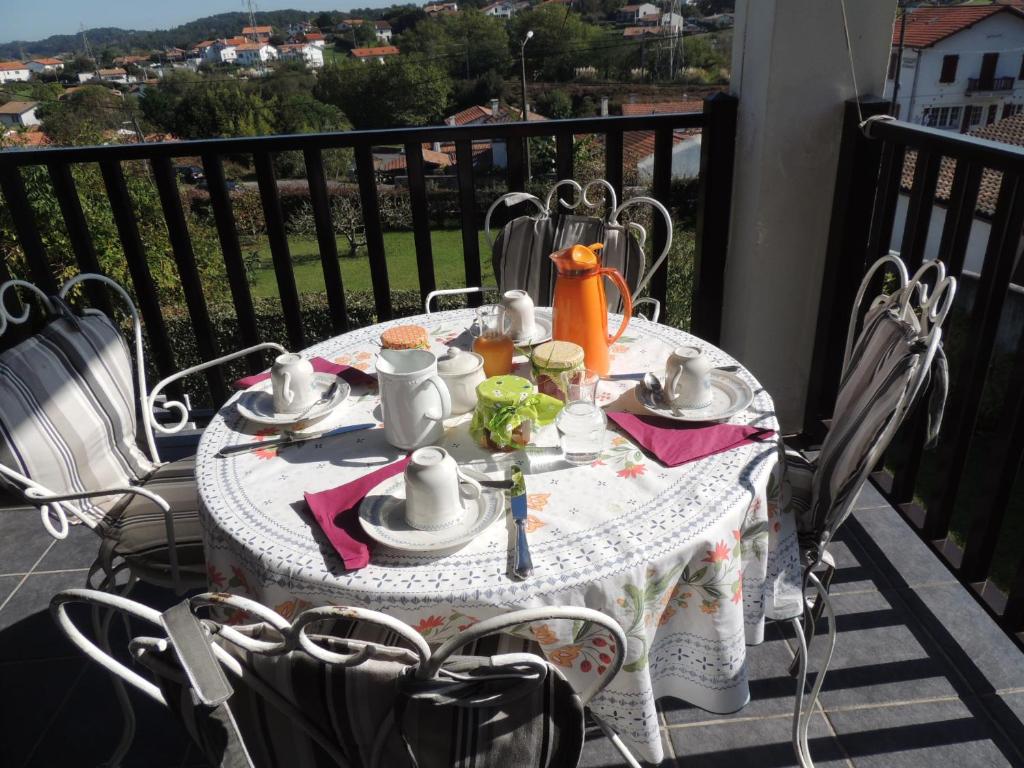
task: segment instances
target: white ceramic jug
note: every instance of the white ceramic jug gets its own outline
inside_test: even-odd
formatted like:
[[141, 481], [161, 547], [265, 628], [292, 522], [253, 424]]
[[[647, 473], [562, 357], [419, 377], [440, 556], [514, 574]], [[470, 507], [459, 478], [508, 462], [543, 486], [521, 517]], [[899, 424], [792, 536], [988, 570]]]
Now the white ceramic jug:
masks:
[[448, 389], [438, 375], [434, 353], [424, 350], [397, 350], [383, 349], [377, 357], [376, 366], [378, 377], [385, 437], [390, 444], [404, 450], [410, 450], [437, 442], [443, 433], [443, 420], [451, 415], [451, 400]]
[[271, 369], [271, 380], [274, 412], [281, 413], [299, 413], [307, 409], [318, 397], [313, 385], [314, 369], [309, 361], [294, 353], [284, 353], [276, 358]]

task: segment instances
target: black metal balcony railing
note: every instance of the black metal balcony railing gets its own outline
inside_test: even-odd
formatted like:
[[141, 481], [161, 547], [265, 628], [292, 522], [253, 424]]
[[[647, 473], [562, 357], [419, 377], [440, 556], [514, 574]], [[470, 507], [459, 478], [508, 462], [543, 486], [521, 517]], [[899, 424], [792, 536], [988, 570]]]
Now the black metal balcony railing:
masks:
[[982, 92], [1000, 92], [1013, 90], [1015, 83], [1015, 77], [996, 77], [987, 79], [977, 78], [968, 78], [967, 93]]
[[[1024, 228], [1024, 148], [893, 120], [873, 122], [865, 136], [855, 102], [847, 106], [806, 420], [826, 423], [838, 384], [846, 326], [860, 277], [871, 263], [890, 249], [900, 196], [907, 198], [902, 241], [893, 245], [913, 272], [927, 256], [940, 258], [962, 285], [944, 335], [951, 369], [951, 386], [939, 444], [934, 452], [923, 451], [925, 408], [920, 408], [876, 477], [887, 497], [1011, 634], [1024, 630], [1024, 559], [1021, 545], [1024, 496], [1014, 490], [1024, 452], [1024, 330], [1008, 307], [1020, 291], [1011, 285]], [[990, 226], [980, 274], [966, 272], [964, 266], [972, 229], [977, 233]], [[864, 115], [885, 114], [889, 102], [870, 98], [860, 102]], [[929, 241], [929, 226], [940, 205], [945, 215], [938, 242]], [[904, 180], [911, 167], [913, 180], [908, 195]], [[997, 572], [1005, 590], [992, 580]]]
[[[307, 344], [272, 156], [280, 152], [302, 152], [333, 331], [342, 332], [350, 327], [332, 220], [322, 152], [339, 148], [353, 148], [376, 315], [382, 321], [394, 315], [372, 152], [373, 146], [403, 146], [407, 163], [408, 189], [421, 296], [435, 289], [422, 145], [454, 142], [466, 285], [482, 284], [472, 142], [502, 140], [507, 144], [507, 186], [511, 192], [525, 189], [523, 146], [528, 137], [555, 137], [557, 178], [573, 177], [573, 136], [600, 134], [605, 144], [605, 176], [622, 199], [624, 132], [654, 132], [653, 197], [669, 206], [674, 130], [700, 127], [703, 132], [696, 246], [695, 287], [691, 316], [693, 329], [713, 342], [718, 338], [731, 193], [737, 100], [723, 93], [707, 98], [702, 113], [593, 118], [509, 124], [431, 127], [141, 144], [0, 151], [0, 190], [11, 212], [17, 240], [26, 258], [30, 279], [51, 292], [57, 285], [20, 169], [38, 165], [47, 169], [81, 271], [101, 271], [71, 170], [76, 164], [98, 163], [131, 278], [157, 373], [164, 377], [177, 369], [150, 267], [135, 218], [122, 164], [129, 161], [145, 161], [151, 168], [199, 355], [206, 360], [224, 353], [217, 345], [171, 159], [201, 157], [241, 343], [247, 346], [261, 341], [224, 168], [224, 157], [252, 156], [289, 347], [299, 349]], [[221, 372], [211, 371], [207, 378], [212, 403], [222, 403], [227, 394]], [[665, 304], [668, 266], [666, 262], [650, 283], [650, 293]], [[663, 249], [667, 234], [658, 216], [652, 235], [654, 253]], [[0, 283], [12, 273], [0, 254]], [[250, 370], [258, 370], [264, 363], [258, 356], [248, 361]], [[89, 298], [102, 308], [110, 306], [99, 293]]]

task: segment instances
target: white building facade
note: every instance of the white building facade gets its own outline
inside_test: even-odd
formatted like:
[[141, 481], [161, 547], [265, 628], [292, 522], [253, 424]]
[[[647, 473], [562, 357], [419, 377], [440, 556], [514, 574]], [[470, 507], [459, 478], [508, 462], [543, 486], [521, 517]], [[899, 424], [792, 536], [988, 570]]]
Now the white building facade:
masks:
[[251, 44], [241, 45], [236, 47], [236, 56], [235, 63], [242, 65], [255, 65], [278, 59], [278, 53], [275, 47], [268, 44], [255, 43]]
[[[1024, 12], [1009, 6], [970, 6], [922, 9], [910, 12], [905, 29], [897, 18], [893, 38], [893, 45], [884, 96], [891, 99], [896, 90], [896, 115], [899, 119], [953, 131], [965, 132], [1013, 115], [1024, 107]], [[940, 34], [933, 20], [939, 13], [956, 12], [964, 22], [959, 29], [938, 39]], [[905, 42], [900, 56], [899, 41], [902, 34]], [[978, 13], [972, 18], [970, 14], [975, 8]]]
[[301, 44], [288, 44], [280, 46], [279, 51], [279, 58], [283, 61], [303, 61], [307, 68], [313, 69], [322, 68], [324, 65], [324, 57], [322, 49], [313, 44], [305, 43]]
[[482, 9], [483, 13], [486, 15], [498, 18], [509, 19], [515, 14], [515, 6], [510, 2], [495, 2]]
[[30, 70], [26, 64], [22, 62], [0, 62], [0, 83], [29, 81], [31, 73]]

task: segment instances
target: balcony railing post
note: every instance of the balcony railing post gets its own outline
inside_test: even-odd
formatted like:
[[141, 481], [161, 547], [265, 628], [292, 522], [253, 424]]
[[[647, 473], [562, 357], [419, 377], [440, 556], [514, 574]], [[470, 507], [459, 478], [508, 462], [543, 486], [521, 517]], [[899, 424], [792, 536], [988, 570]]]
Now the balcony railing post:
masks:
[[852, 310], [857, 288], [864, 273], [868, 242], [867, 235], [871, 219], [881, 159], [881, 143], [867, 138], [860, 128], [861, 114], [865, 117], [887, 113], [889, 102], [880, 98], [869, 96], [856, 99], [846, 101], [828, 241], [819, 301], [818, 315], [803, 428], [815, 438], [821, 437], [821, 419], [829, 417], [838, 386], [848, 319]]
[[332, 330], [338, 334], [348, 331], [347, 309], [342, 276], [339, 263], [335, 233], [333, 228], [323, 163], [322, 153], [316, 148], [306, 148], [303, 154], [313, 213], [331, 319]]
[[378, 321], [390, 320], [393, 315], [390, 292], [390, 285], [380, 216], [376, 177], [370, 144], [361, 144], [356, 147], [355, 153], [356, 167], [360, 193], [360, 199], [365, 228], [366, 244], [370, 267], [371, 279]]
[[0, 190], [7, 202], [18, 239], [27, 262], [32, 281], [48, 293], [57, 293], [57, 284], [49, 263], [40, 233], [37, 228], [35, 214], [28, 199], [24, 181], [18, 168], [11, 166], [0, 166]]
[[728, 247], [731, 212], [738, 102], [736, 97], [721, 92], [704, 100], [704, 125], [702, 129], [698, 207], [695, 249], [693, 310], [691, 328], [694, 333], [715, 345], [719, 342], [721, 334], [726, 255]]

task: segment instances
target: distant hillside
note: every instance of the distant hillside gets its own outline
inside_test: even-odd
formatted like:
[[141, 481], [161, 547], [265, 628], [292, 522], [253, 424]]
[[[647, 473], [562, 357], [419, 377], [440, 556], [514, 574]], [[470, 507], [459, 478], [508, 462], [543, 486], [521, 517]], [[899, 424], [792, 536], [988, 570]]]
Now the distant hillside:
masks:
[[[228, 12], [195, 20], [168, 30], [128, 30], [112, 27], [87, 29], [85, 33], [92, 49], [97, 54], [108, 48], [120, 53], [128, 53], [138, 49], [147, 50], [174, 46], [184, 47], [204, 39], [237, 35], [249, 22], [247, 14], [240, 12]], [[82, 39], [80, 34], [56, 35], [38, 41], [13, 41], [0, 44], [0, 59], [20, 59], [23, 51], [26, 57], [54, 56], [63, 53], [78, 52], [82, 51]], [[257, 23], [286, 28], [289, 24], [315, 17], [316, 12], [289, 10], [256, 12]]]

